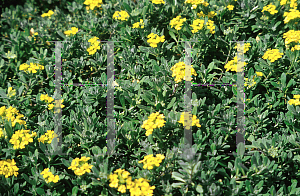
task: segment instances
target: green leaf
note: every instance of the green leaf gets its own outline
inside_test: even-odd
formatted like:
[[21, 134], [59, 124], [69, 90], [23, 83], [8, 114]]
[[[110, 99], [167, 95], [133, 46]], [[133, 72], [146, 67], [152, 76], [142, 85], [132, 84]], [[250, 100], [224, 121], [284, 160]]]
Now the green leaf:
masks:
[[76, 196], [77, 194], [79, 189], [78, 186], [74, 186], [76, 187], [73, 187], [72, 192], [72, 196]]
[[214, 62], [211, 62], [208, 67], [207, 72], [208, 73], [213, 70], [214, 66]]
[[128, 4], [124, 2], [123, 1], [123, 5], [126, 10], [130, 13], [132, 12], [132, 10]]
[[185, 177], [183, 175], [177, 172], [172, 172], [172, 178], [174, 178], [174, 179], [182, 182], [185, 183], [186, 182], [183, 178]]
[[45, 195], [44, 189], [40, 188], [37, 188], [36, 191], [39, 195]]
[[245, 145], [241, 142], [240, 142], [237, 147], [237, 155], [241, 157], [242, 158], [244, 154], [245, 150]]
[[172, 48], [172, 46], [176, 43], [173, 42], [171, 43], [166, 46], [167, 50], [171, 50], [169, 49]]
[[174, 104], [176, 100], [176, 97], [173, 97], [170, 103], [168, 104], [167, 109], [170, 109]]
[[177, 42], [177, 40], [173, 32], [169, 31], [169, 35]]
[[19, 183], [16, 183], [14, 186], [14, 194], [17, 194], [19, 190]]
[[255, 107], [254, 107], [250, 108], [250, 109], [245, 112], [247, 113], [251, 113], [255, 111]]
[[286, 85], [286, 75], [287, 74], [283, 73], [282, 72], [280, 80], [283, 87], [284, 89]]
[[295, 83], [294, 79], [292, 79], [288, 82], [287, 87], [288, 89], [292, 84], [295, 85]]
[[202, 186], [201, 185], [197, 185], [196, 190], [198, 193], [203, 193], [204, 192]]

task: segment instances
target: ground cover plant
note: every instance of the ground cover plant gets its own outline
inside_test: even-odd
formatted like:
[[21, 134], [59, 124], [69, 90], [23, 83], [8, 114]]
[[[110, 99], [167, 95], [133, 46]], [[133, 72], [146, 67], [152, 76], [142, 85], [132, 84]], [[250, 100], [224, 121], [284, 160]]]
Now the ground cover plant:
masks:
[[[299, 179], [300, 83], [299, 71], [300, 29], [299, 23], [300, 15], [297, 0], [144, 0], [118, 0], [106, 1], [76, 0], [72, 1], [60, 0], [28, 0], [25, 4], [3, 8], [1, 16], [0, 109], [0, 195], [143, 195], [188, 195], [300, 195]], [[115, 152], [107, 155], [107, 62], [107, 43], [102, 41], [114, 41], [114, 84]], [[236, 146], [237, 84], [239, 41], [245, 41], [243, 49], [244, 61], [245, 145]], [[192, 85], [192, 126], [193, 146], [188, 151], [184, 149], [185, 82], [200, 84], [216, 84], [212, 86]], [[62, 77], [61, 100], [55, 100], [57, 93], [55, 86], [55, 45], [55, 41], [62, 41]], [[185, 43], [188, 39], [192, 43], [191, 81], [185, 75]], [[62, 141], [57, 140], [55, 117], [57, 107], [61, 107]], [[52, 154], [59, 141], [63, 154]], [[92, 83], [98, 85], [74, 86], [73, 83]], [[238, 154], [228, 155], [238, 150]]]

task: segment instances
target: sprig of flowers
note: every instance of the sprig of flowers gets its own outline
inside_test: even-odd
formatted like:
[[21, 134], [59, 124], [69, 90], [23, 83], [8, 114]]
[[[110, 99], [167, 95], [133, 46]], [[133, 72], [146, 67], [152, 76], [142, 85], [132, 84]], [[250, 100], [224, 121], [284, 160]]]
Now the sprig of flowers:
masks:
[[[245, 43], [244, 45], [244, 49], [243, 53], [246, 53], [249, 49], [251, 47], [250, 43]], [[237, 46], [234, 47], [234, 49], [238, 49], [236, 48], [241, 47], [239, 42], [238, 44], [237, 42]]]
[[6, 178], [7, 178], [13, 175], [16, 177], [17, 177], [19, 168], [16, 165], [16, 163], [13, 158], [12, 160], [10, 159], [6, 159], [8, 160], [0, 160], [0, 175], [4, 175], [5, 177]]
[[116, 11], [113, 15], [113, 19], [125, 21], [127, 21], [129, 17], [129, 14], [125, 11]]
[[196, 9], [198, 5], [202, 5], [206, 7], [210, 4], [209, 3], [203, 0], [186, 0], [185, 3], [186, 5], [187, 3], [192, 5], [192, 9]]
[[87, 41], [91, 43], [91, 45], [87, 50], [89, 53], [89, 55], [92, 55], [96, 53], [98, 48], [99, 50], [100, 48], [98, 40], [100, 38], [96, 37], [94, 37], [90, 39]]
[[44, 66], [43, 66], [39, 64], [34, 63], [30, 63], [30, 65], [29, 65], [25, 63], [24, 63], [20, 65], [19, 70], [22, 70], [26, 72], [26, 73], [30, 72], [28, 73], [37, 73], [37, 70], [44, 70]]
[[46, 13], [44, 13], [40, 16], [43, 17], [49, 17], [49, 18], [55, 13], [51, 10], [50, 10]]
[[279, 49], [268, 49], [265, 53], [262, 58], [265, 59], [271, 60], [270, 61], [270, 62], [274, 62], [279, 59], [281, 58], [284, 53], [280, 53]]
[[144, 164], [143, 168], [146, 169], [150, 170], [154, 168], [153, 166], [159, 167], [159, 165], [165, 157], [165, 156], [161, 154], [157, 154], [156, 157], [153, 157], [153, 154], [149, 154], [151, 155], [146, 155], [143, 160], [141, 160], [137, 163], [142, 163]]
[[160, 37], [156, 34], [152, 33], [148, 35], [147, 38], [150, 38], [146, 41], [150, 44], [150, 46], [154, 48], [158, 46], [156, 45], [160, 42], [164, 42], [165, 41], [165, 37], [164, 35]]
[[141, 20], [140, 18], [140, 22], [137, 22], [133, 24], [132, 28], [144, 28], [144, 24], [145, 25], [142, 18]]
[[[182, 79], [187, 80], [187, 79], [185, 75], [185, 68], [186, 64], [183, 62], [179, 62], [175, 64], [170, 70], [173, 72], [172, 77], [176, 77], [175, 80], [176, 84], [177, 83], [182, 81]], [[191, 75], [197, 76], [196, 71], [193, 69], [195, 68], [191, 68]], [[193, 67], [193, 65], [190, 66]]]
[[148, 120], [145, 120], [143, 123], [142, 128], [144, 128], [148, 131], [146, 131], [146, 136], [148, 136], [152, 133], [155, 128], [159, 128], [164, 126], [166, 124], [164, 124], [166, 121], [162, 119], [165, 118], [163, 114], [159, 114], [159, 112], [155, 112], [157, 113], [152, 113], [148, 118]]
[[268, 5], [263, 7], [263, 10], [261, 12], [267, 11], [268, 12], [272, 15], [274, 15], [274, 14], [279, 12], [276, 10], [276, 6], [271, 3]]
[[295, 99], [291, 99], [287, 102], [291, 105], [296, 105], [294, 106], [300, 105], [300, 95], [293, 95], [293, 98]]
[[92, 169], [93, 165], [89, 165], [87, 162], [90, 158], [91, 157], [87, 157], [84, 156], [82, 157], [80, 159], [78, 158], [73, 159], [70, 167], [68, 167], [68, 169], [72, 169], [74, 171], [75, 175], [81, 176], [82, 175], [86, 173], [90, 173], [91, 171], [91, 167]]
[[183, 24], [183, 22], [187, 21], [186, 20], [186, 18], [181, 18], [181, 16], [177, 16], [177, 17], [172, 19], [170, 22], [171, 27], [172, 29], [175, 25], [175, 29], [177, 30], [181, 30], [181, 28]]
[[14, 127], [16, 123], [19, 123], [21, 125], [25, 125], [26, 128], [26, 121], [20, 119], [25, 116], [24, 115], [19, 113], [19, 111], [15, 108], [11, 106], [10, 107], [6, 109], [6, 106], [2, 106], [0, 109], [0, 120], [2, 121], [1, 124], [3, 124], [5, 119], [6, 120], [9, 121], [10, 119], [12, 123], [12, 127]]
[[103, 4], [102, 0], [85, 0], [84, 4], [87, 5], [86, 8], [87, 12], [89, 9], [94, 10], [95, 7], [99, 7], [100, 9], [101, 5], [102, 4]]
[[[56, 138], [57, 136], [57, 134], [52, 130], [47, 130], [47, 132], [39, 138], [38, 139], [39, 142], [51, 144], [51, 143], [55, 136]], [[59, 139], [58, 137], [57, 139]]]
[[35, 133], [37, 132], [32, 132], [32, 134], [29, 134], [29, 131], [31, 130], [23, 130], [23, 129], [15, 132], [12, 136], [12, 137], [9, 142], [14, 145], [13, 148], [16, 149], [24, 149], [26, 145], [33, 142], [33, 137], [38, 135]]
[[[197, 119], [196, 115], [193, 115], [192, 120], [192, 126], [202, 127], [201, 126], [199, 123], [199, 119]], [[185, 113], [186, 112], [182, 112], [180, 118], [180, 120], [178, 122], [184, 125], [182, 126], [186, 126], [185, 125], [184, 119]], [[188, 126], [187, 128], [189, 128]]]
[[[240, 64], [238, 65], [237, 61], [237, 57], [238, 56], [234, 57], [234, 59], [228, 62], [224, 67], [226, 70], [227, 71], [234, 71], [238, 72], [236, 71], [241, 71], [241, 67], [242, 68]], [[244, 66], [248, 64], [249, 63], [244, 62]]]
[[72, 34], [74, 34], [74, 35], [78, 32], [78, 28], [76, 27], [71, 27], [71, 30], [68, 30], [63, 33], [66, 34], [68, 36]]
[[57, 183], [59, 181], [59, 177], [58, 175], [54, 176], [52, 172], [51, 173], [49, 168], [45, 168], [40, 174], [44, 176], [43, 177], [46, 181], [48, 183], [52, 182]]
[[16, 95], [16, 90], [11, 87], [8, 88], [8, 92], [7, 96], [11, 98], [12, 97]]

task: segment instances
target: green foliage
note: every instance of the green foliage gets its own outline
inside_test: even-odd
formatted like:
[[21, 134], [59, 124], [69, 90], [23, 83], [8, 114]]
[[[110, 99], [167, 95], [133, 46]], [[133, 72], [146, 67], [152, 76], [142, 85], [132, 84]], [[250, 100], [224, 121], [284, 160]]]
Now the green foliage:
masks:
[[[2, 8], [0, 50], [2, 57], [0, 61], [0, 107], [14, 107], [25, 117], [19, 117], [26, 122], [26, 127], [20, 123], [13, 124], [14, 119], [0, 119], [0, 161], [14, 159], [19, 170], [17, 176], [0, 176], [0, 192], [4, 195], [130, 195], [129, 191], [122, 193], [110, 186], [109, 175], [120, 168], [128, 171], [133, 179], [146, 178], [154, 188], [153, 195], [184, 195], [188, 196], [223, 195], [299, 195], [300, 148], [300, 104], [289, 104], [294, 95], [300, 95], [300, 81], [299, 50], [291, 51], [292, 43], [288, 49], [282, 35], [290, 30], [299, 30], [299, 17], [286, 23], [284, 13], [289, 12], [291, 5], [280, 5], [280, 1], [248, 1], [208, 0], [209, 6], [199, 5], [191, 10], [192, 5], [183, 1], [165, 0], [165, 4], [156, 4], [151, 1], [125, 0], [104, 1], [101, 6], [87, 11], [84, 0], [31, 0], [21, 5]], [[185, 80], [176, 83], [170, 69], [177, 63], [187, 61], [185, 40], [191, 41], [191, 63], [198, 76], [192, 76], [191, 114], [198, 118], [201, 127], [191, 126], [193, 141], [191, 148], [186, 148], [184, 139], [185, 133], [184, 127], [179, 121], [181, 112], [185, 111]], [[101, 42], [95, 55], [86, 51], [92, 44], [88, 41], [95, 36], [101, 41], [115, 41], [113, 52], [114, 72], [116, 85], [114, 89], [115, 148], [113, 154], [108, 155], [107, 136], [107, 85], [108, 43]], [[61, 41], [62, 77], [61, 98], [64, 99], [61, 118], [62, 142], [55, 139], [50, 144], [37, 141], [49, 130], [57, 130], [56, 116], [40, 96], [47, 94], [54, 99], [57, 94], [55, 88], [55, 65], [59, 60], [55, 53], [55, 43], [50, 41]], [[244, 88], [245, 99], [237, 89], [237, 73], [224, 68], [237, 54], [236, 41], [244, 41], [251, 46], [244, 56], [244, 61], [248, 63], [244, 68], [244, 84], [238, 84]], [[38, 134], [24, 149], [15, 149], [10, 140], [15, 132], [23, 129]], [[245, 104], [244, 142], [236, 145], [237, 103], [242, 98]], [[165, 125], [160, 128], [155, 128], [152, 134], [146, 136], [146, 130], [141, 127], [151, 114], [157, 112], [164, 115]], [[91, 171], [79, 176], [69, 169], [74, 158], [90, 157]], [[158, 166], [151, 170], [145, 169], [139, 161], [149, 154], [161, 154], [166, 156]], [[31, 73], [20, 70], [20, 65], [34, 63], [43, 65], [44, 69]], [[52, 173], [59, 176], [59, 181], [47, 183], [40, 172], [48, 167]], [[279, 49], [282, 57], [273, 62], [263, 57], [268, 49]], [[151, 47], [147, 36], [152, 33], [165, 37], [165, 41], [159, 42], [157, 47]], [[203, 29], [193, 34], [191, 25], [195, 19], [203, 19], [205, 23]], [[180, 15], [185, 20], [179, 30], [170, 26], [170, 21]], [[122, 10], [129, 14], [129, 19], [124, 21], [113, 19], [114, 12]], [[273, 2], [278, 13], [262, 12], [263, 8]], [[72, 27], [77, 27], [79, 31], [69, 37], [64, 33]], [[214, 21], [215, 33], [211, 33], [206, 25], [209, 20]], [[131, 28], [141, 18], [145, 28]], [[56, 12], [49, 18], [40, 16], [50, 10]], [[16, 95], [10, 96], [8, 90], [11, 86]], [[217, 15], [208, 18], [209, 11], [214, 11]], [[207, 16], [203, 17], [197, 16], [201, 11]], [[76, 86], [75, 83], [85, 83], [85, 86]], [[231, 12], [227, 5], [235, 5]], [[58, 152], [59, 145], [64, 155]], [[33, 36], [32, 29], [39, 34]]]

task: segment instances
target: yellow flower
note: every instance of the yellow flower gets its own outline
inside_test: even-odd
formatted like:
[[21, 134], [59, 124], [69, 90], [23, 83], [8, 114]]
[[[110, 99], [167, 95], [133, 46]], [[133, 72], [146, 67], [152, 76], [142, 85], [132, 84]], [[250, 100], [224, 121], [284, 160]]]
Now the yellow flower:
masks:
[[8, 88], [8, 92], [7, 96], [12, 97], [16, 95], [16, 90], [14, 89], [13, 91], [12, 87], [10, 87]]
[[40, 16], [43, 17], [49, 17], [49, 18], [55, 13], [51, 10], [50, 10], [46, 13], [44, 13]]
[[227, 6], [228, 10], [233, 10], [234, 6], [233, 5], [229, 5]]
[[165, 37], [164, 35], [160, 37], [156, 34], [152, 33], [148, 35], [147, 38], [150, 38], [146, 41], [151, 44], [149, 45], [152, 47], [157, 47], [157, 45], [159, 42], [163, 42], [165, 41]]
[[101, 4], [103, 4], [102, 0], [85, 0], [84, 4], [87, 5], [86, 10], [90, 10], [88, 9], [94, 10], [95, 7], [101, 7]]
[[164, 4], [166, 3], [162, 0], [151, 0], [153, 4]]
[[113, 18], [116, 19], [124, 21], [127, 21], [129, 17], [129, 14], [125, 11], [117, 11], [113, 14]]
[[170, 22], [171, 27], [172, 29], [175, 25], [175, 29], [178, 30], [180, 30], [182, 25], [184, 24], [182, 23], [186, 21], [186, 18], [182, 18], [181, 20], [181, 16], [177, 16], [177, 17], [172, 19]]
[[265, 59], [267, 59], [271, 61], [269, 62], [273, 62], [281, 58], [283, 54], [284, 53], [280, 53], [279, 50], [280, 49], [268, 49], [265, 53], [262, 58]]
[[[185, 71], [186, 64], [183, 62], [179, 62], [177, 63], [170, 69], [173, 73], [172, 72], [172, 77], [176, 77], [175, 80], [176, 83], [181, 82], [184, 78], [184, 80], [188, 80], [188, 78], [186, 78]], [[196, 71], [194, 69], [192, 64], [191, 66], [191, 75], [197, 76]]]
[[189, 25], [194, 29], [190, 32], [195, 33], [196, 33], [203, 28], [205, 21], [201, 19], [197, 19], [195, 20], [194, 20], [192, 25]]
[[279, 12], [276, 10], [276, 6], [271, 3], [268, 5], [263, 7], [263, 10], [260, 12], [268, 11], [271, 15], [275, 15], [274, 14]]
[[[249, 49], [251, 47], [250, 44], [251, 43], [245, 43], [244, 45], [244, 49], [243, 53], [246, 53]], [[240, 47], [241, 47], [239, 43], [238, 43], [236, 47], [235, 45], [234, 49], [237, 49], [237, 46]]]
[[68, 37], [70, 34], [74, 34], [74, 35], [78, 32], [78, 28], [74, 27], [71, 27], [71, 30], [68, 30], [64, 32]]

